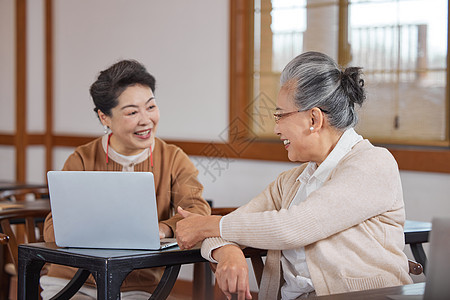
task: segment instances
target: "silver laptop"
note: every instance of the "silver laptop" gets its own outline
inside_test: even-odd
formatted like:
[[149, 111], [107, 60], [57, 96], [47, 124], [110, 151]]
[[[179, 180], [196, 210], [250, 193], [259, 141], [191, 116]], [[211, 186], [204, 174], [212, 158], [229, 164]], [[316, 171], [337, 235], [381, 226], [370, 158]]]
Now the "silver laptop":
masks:
[[450, 299], [450, 282], [449, 278], [450, 270], [450, 218], [434, 218], [432, 221], [432, 230], [430, 234], [430, 248], [429, 261], [425, 271], [426, 271], [426, 283], [424, 297], [423, 299]]
[[428, 263], [426, 267], [426, 279], [424, 295], [396, 295], [390, 296], [387, 298], [394, 300], [439, 300], [450, 299], [450, 285], [448, 277], [450, 270], [450, 218], [434, 218], [432, 221], [432, 229], [430, 235], [430, 245], [428, 258]]
[[157, 250], [177, 245], [175, 239], [168, 239], [160, 240], [156, 202], [154, 179], [153, 174], [149, 172], [111, 172], [89, 171], [49, 171], [47, 175], [56, 244], [61, 247], [124, 249]]

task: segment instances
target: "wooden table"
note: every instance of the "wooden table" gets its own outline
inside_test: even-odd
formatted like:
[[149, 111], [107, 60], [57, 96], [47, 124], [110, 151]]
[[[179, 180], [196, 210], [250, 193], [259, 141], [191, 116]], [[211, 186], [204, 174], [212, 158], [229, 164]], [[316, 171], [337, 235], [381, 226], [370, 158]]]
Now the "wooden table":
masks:
[[5, 181], [0, 181], [0, 191], [20, 189], [37, 188], [46, 188], [47, 186], [47, 184], [36, 184], [19, 182]]
[[10, 215], [15, 215], [19, 212], [29, 211], [44, 212], [50, 213], [50, 203], [48, 199], [39, 199], [31, 201], [0, 201], [0, 218], [9, 216]]
[[[177, 278], [181, 265], [198, 262], [206, 262], [201, 256], [199, 247], [188, 250], [181, 250], [177, 247], [157, 251], [131, 250], [88, 249], [70, 248], [58, 248], [55, 243], [33, 243], [19, 246], [18, 299], [26, 300], [38, 298], [39, 273], [45, 263], [53, 263], [75, 267], [81, 270], [77, 274], [79, 281], [75, 284], [75, 288], [68, 293], [76, 292], [85, 281], [89, 274], [93, 275], [96, 281], [97, 289], [97, 299], [109, 299], [113, 300], [120, 299], [120, 287], [124, 279], [132, 270], [139, 269], [165, 266], [164, 275], [150, 299], [165, 299], [169, 294]], [[60, 294], [61, 299], [68, 299]]]

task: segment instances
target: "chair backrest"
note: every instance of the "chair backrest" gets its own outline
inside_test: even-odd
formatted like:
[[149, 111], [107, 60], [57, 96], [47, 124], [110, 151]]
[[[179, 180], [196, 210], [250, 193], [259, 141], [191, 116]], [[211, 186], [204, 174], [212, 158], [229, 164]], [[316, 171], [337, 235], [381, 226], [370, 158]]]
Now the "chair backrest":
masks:
[[17, 201], [28, 200], [29, 198], [36, 199], [48, 199], [49, 197], [49, 192], [47, 187], [43, 187], [39, 188], [26, 188], [6, 190], [0, 192], [0, 200], [3, 201], [7, 200], [8, 201]]
[[[18, 257], [18, 247], [22, 242], [31, 243], [39, 242], [43, 241], [43, 236], [42, 225], [45, 218], [48, 214], [50, 210], [42, 209], [16, 209], [9, 211], [5, 211], [0, 214], [0, 223], [3, 234], [0, 234], [0, 243], [6, 244], [12, 261], [17, 271]], [[25, 224], [25, 230], [21, 231], [16, 230], [12, 227], [16, 224]], [[24, 237], [19, 239], [15, 232], [23, 232]], [[37, 235], [37, 230], [40, 234]]]
[[219, 215], [223, 216], [237, 209], [237, 207], [211, 207], [211, 215]]

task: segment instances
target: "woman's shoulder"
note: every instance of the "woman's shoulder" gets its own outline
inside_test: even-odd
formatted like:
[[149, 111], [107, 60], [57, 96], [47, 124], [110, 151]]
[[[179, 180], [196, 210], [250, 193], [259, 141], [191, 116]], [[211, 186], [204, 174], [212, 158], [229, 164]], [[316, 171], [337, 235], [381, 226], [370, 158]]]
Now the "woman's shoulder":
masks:
[[172, 144], [166, 142], [159, 138], [155, 138], [155, 142], [153, 156], [155, 160], [155, 168], [157, 168], [161, 174], [171, 174], [172, 178], [178, 178], [178, 176], [189, 178], [195, 178], [198, 174], [197, 166], [183, 150], [179, 146]]
[[167, 143], [163, 140], [159, 138], [155, 138], [155, 148], [153, 153], [155, 157], [160, 157], [161, 161], [166, 167], [170, 165], [171, 166], [182, 166], [193, 165], [189, 157], [183, 150], [183, 149], [178, 146], [173, 144]]
[[94, 162], [95, 158], [99, 151], [103, 151], [102, 141], [102, 137], [99, 137], [83, 145], [78, 146], [74, 151], [67, 159], [63, 168], [65, 170], [85, 170], [88, 168], [89, 162]]
[[383, 147], [378, 146], [374, 146], [369, 140], [365, 139], [357, 143], [350, 152], [350, 154], [353, 153], [357, 153], [360, 155], [367, 155], [383, 157], [389, 157], [393, 158], [392, 154], [389, 151], [389, 150]]
[[76, 147], [75, 151], [88, 151], [91, 149], [96, 148], [100, 146], [102, 146], [102, 140], [103, 136], [99, 137], [98, 137], [93, 140], [90, 141], [82, 145]]
[[79, 146], [75, 149], [74, 153], [76, 153], [83, 157], [88, 156], [86, 157], [90, 157], [96, 153], [99, 149], [103, 149], [102, 142], [102, 137], [99, 137], [85, 144]]
[[397, 162], [394, 157], [389, 151], [389, 150], [383, 147], [373, 145], [366, 138], [356, 144], [348, 154], [343, 158], [342, 163], [351, 162], [356, 163], [361, 165], [365, 165], [378, 166], [377, 168], [386, 167], [392, 167], [396, 169], [398, 168]]
[[177, 145], [168, 143], [163, 140], [159, 138], [155, 137], [155, 147], [154, 151], [159, 152], [164, 155], [167, 156], [172, 156], [178, 154], [176, 153], [181, 153], [185, 154], [185, 152], [178, 146]]

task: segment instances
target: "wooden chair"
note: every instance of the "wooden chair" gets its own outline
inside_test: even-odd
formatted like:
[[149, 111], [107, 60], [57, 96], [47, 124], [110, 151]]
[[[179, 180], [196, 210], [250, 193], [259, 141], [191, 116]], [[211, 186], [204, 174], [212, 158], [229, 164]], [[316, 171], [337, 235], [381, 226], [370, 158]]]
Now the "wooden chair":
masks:
[[[49, 194], [48, 187], [38, 187], [36, 188], [23, 188], [19, 189], [5, 190], [0, 192], [0, 201], [16, 201], [20, 203], [20, 201], [43, 199], [49, 199]], [[19, 229], [17, 242], [23, 242], [23, 235], [21, 230]], [[39, 229], [42, 233], [43, 227], [43, 222], [38, 222]]]
[[419, 275], [423, 273], [424, 271], [423, 266], [419, 263], [410, 259], [408, 259], [409, 267], [409, 273], [413, 275]]
[[4, 270], [2, 270], [2, 276], [8, 279], [6, 280], [4, 295], [9, 295], [12, 288], [14, 292], [15, 286], [10, 283], [16, 281], [18, 266], [18, 247], [20, 243], [16, 234], [17, 230], [13, 227], [17, 224], [24, 224], [25, 228], [24, 233], [24, 243], [31, 243], [43, 241], [43, 234], [42, 230], [43, 226], [38, 226], [39, 223], [43, 223], [48, 211], [33, 210], [23, 211], [15, 210], [15, 212], [10, 213], [7, 215], [1, 215], [0, 220], [1, 228], [3, 233], [0, 233], [0, 243], [6, 246], [9, 256], [5, 258]]
[[49, 212], [45, 210], [29, 210], [21, 211], [17, 210], [6, 215], [0, 215], [0, 223], [2, 231], [1, 237], [3, 242], [7, 246], [10, 257], [16, 269], [18, 264], [18, 246], [20, 243], [17, 237], [14, 226], [16, 224], [25, 224], [24, 237], [24, 242], [27, 243], [43, 242], [43, 233], [39, 224], [44, 221]]
[[21, 203], [27, 200], [36, 199], [48, 198], [48, 189], [44, 188], [28, 189], [8, 190], [0, 192], [0, 200], [9, 202], [13, 205], [18, 205], [13, 209], [6, 209], [0, 212], [0, 225], [1, 229], [0, 236], [1, 255], [0, 270], [0, 299], [8, 299], [11, 292], [15, 291], [16, 278], [18, 267], [18, 245], [24, 243], [30, 243], [43, 241], [43, 223], [50, 209], [34, 208], [30, 208], [24, 205], [25, 209], [20, 207]]

